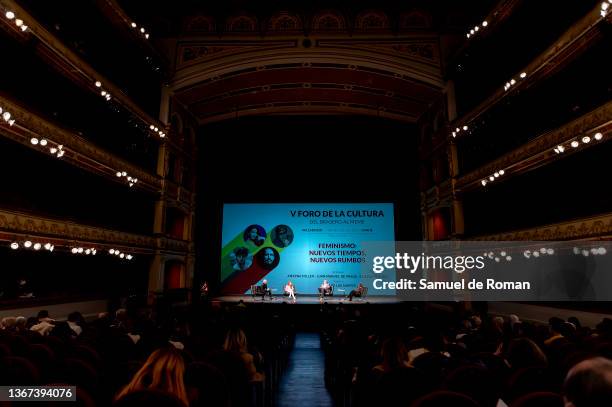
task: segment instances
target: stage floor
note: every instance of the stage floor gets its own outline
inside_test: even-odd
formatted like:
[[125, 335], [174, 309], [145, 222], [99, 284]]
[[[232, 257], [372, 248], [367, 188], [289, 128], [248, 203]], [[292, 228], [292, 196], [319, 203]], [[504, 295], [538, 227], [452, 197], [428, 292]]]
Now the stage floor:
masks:
[[[214, 297], [210, 300], [215, 301], [238, 303], [241, 300], [246, 303], [274, 303], [278, 304], [283, 303], [294, 303], [285, 296], [273, 295], [271, 300], [268, 296], [263, 301], [261, 297], [253, 297], [250, 295], [227, 295], [225, 296]], [[369, 296], [364, 299], [358, 298], [354, 298], [352, 302], [344, 297], [335, 296], [333, 297], [325, 297], [323, 301], [329, 304], [363, 304], [367, 303], [374, 304], [389, 304], [398, 303], [397, 299], [391, 296], [387, 297], [381, 296]], [[318, 295], [303, 295], [297, 297], [295, 304], [320, 304], [321, 302]]]

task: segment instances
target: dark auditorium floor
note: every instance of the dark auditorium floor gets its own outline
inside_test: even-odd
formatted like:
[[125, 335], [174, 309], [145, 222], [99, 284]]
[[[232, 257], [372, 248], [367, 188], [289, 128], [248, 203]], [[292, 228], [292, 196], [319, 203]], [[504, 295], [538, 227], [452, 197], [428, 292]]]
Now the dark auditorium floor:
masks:
[[277, 397], [277, 407], [307, 406], [320, 407], [333, 406], [333, 401], [325, 386], [324, 379], [324, 372], [325, 364], [323, 351], [320, 344], [320, 336], [316, 333], [302, 333], [296, 335], [294, 347], [289, 357], [288, 367], [281, 380]]

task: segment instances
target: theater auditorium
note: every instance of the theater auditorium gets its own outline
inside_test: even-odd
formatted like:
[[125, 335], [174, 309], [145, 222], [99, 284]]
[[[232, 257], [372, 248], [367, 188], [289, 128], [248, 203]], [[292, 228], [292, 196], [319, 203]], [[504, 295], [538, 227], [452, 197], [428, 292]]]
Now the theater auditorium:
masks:
[[612, 404], [612, 117], [611, 0], [366, 0], [256, 1], [0, 0], [0, 406], [30, 405], [220, 407], [430, 407], [598, 407]]

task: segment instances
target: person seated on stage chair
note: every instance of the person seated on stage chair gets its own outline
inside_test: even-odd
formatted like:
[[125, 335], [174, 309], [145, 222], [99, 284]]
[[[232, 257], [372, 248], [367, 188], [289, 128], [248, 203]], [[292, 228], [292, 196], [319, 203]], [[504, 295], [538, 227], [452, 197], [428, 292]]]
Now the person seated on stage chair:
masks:
[[327, 280], [323, 280], [323, 282], [319, 288], [318, 290], [319, 292], [320, 299], [322, 300], [323, 297], [332, 294], [332, 287]]
[[284, 292], [289, 296], [289, 299], [292, 299], [294, 303], [296, 302], [296, 298], [295, 294], [296, 290], [295, 287], [291, 281], [288, 281], [284, 288]]
[[271, 300], [272, 298], [272, 293], [271, 289], [268, 288], [267, 281], [265, 278], [262, 282], [261, 287], [260, 285], [261, 289], [262, 300], [265, 300], [265, 296], [268, 295]]
[[349, 301], [352, 301], [352, 298], [355, 297], [360, 297], [362, 296], [365, 289], [364, 285], [361, 283], [359, 283], [357, 288], [353, 290], [350, 292], [348, 297]]

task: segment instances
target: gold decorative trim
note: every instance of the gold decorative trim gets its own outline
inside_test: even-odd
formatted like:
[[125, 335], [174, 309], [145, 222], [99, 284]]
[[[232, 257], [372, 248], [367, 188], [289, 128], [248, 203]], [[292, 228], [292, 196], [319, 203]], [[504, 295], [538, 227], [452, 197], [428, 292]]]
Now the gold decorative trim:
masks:
[[527, 229], [522, 230], [489, 235], [476, 237], [468, 240], [487, 241], [550, 241], [573, 240], [605, 238], [612, 238], [612, 213], [596, 216]]

